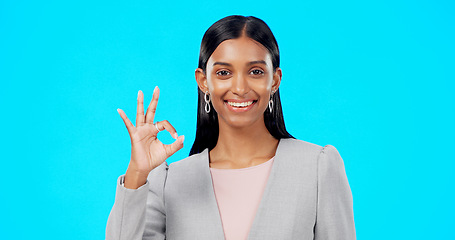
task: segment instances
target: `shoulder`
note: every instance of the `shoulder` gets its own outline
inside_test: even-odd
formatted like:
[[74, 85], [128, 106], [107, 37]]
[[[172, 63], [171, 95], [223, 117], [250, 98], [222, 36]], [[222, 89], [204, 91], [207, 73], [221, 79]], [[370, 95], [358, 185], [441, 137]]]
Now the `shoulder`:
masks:
[[281, 139], [277, 151], [277, 155], [282, 155], [287, 157], [285, 158], [297, 158], [316, 159], [320, 153], [323, 149], [323, 147], [319, 145], [309, 142], [297, 139], [288, 138], [286, 139]]
[[344, 170], [344, 164], [340, 154], [336, 148], [332, 145], [325, 145], [321, 150], [319, 158], [319, 164], [333, 166], [331, 167], [336, 167], [340, 168], [341, 166]]
[[320, 151], [322, 148], [322, 146], [309, 142], [302, 140], [291, 138], [284, 138], [280, 140], [280, 146], [281, 144], [283, 148], [288, 148], [293, 150], [297, 150], [316, 151]]
[[192, 177], [201, 175], [205, 167], [206, 169], [209, 163], [205, 164], [207, 156], [206, 150], [198, 154], [195, 154], [178, 161], [169, 164], [165, 161], [149, 173], [147, 180], [151, 183], [153, 182], [155, 184], [149, 184], [150, 190], [157, 192], [161, 192], [168, 181], [170, 180], [186, 181]]
[[322, 148], [320, 153], [318, 157], [318, 173], [319, 179], [336, 179], [336, 182], [340, 183], [343, 182], [347, 182], [347, 177], [346, 175], [344, 162], [339, 152], [333, 145], [327, 145]]
[[284, 150], [291, 151], [295, 151], [301, 153], [305, 152], [307, 154], [319, 154], [317, 155], [323, 154], [328, 155], [332, 157], [339, 155], [338, 151], [334, 146], [329, 144], [324, 146], [302, 140], [296, 139], [289, 138], [285, 139], [281, 139], [280, 142], [280, 147]]
[[334, 146], [329, 144], [324, 146], [309, 142], [297, 139], [281, 139], [277, 152], [277, 154], [293, 159], [304, 159], [317, 162], [319, 165], [323, 165], [327, 167], [331, 167], [338, 168], [342, 167], [344, 169], [343, 161], [338, 151]]
[[283, 139], [280, 144], [280, 153], [282, 156], [286, 156], [288, 163], [292, 163], [293, 167], [300, 166], [296, 163], [304, 164], [305, 169], [311, 169], [317, 172], [317, 176], [319, 184], [332, 186], [330, 187], [334, 192], [344, 188], [347, 192], [347, 179], [344, 162], [338, 150], [334, 146], [329, 144], [322, 146], [312, 143], [295, 139]]
[[200, 153], [194, 154], [178, 161], [174, 162], [169, 165], [169, 167], [176, 168], [184, 168], [194, 164], [203, 160], [207, 157], [207, 149], [204, 150], [204, 151]]
[[168, 167], [169, 171], [171, 171], [175, 173], [184, 172], [185, 174], [189, 174], [193, 173], [196, 174], [202, 170], [206, 168], [207, 168], [209, 160], [208, 159], [208, 149], [206, 149], [202, 152], [197, 154], [194, 154], [181, 160], [171, 163]]

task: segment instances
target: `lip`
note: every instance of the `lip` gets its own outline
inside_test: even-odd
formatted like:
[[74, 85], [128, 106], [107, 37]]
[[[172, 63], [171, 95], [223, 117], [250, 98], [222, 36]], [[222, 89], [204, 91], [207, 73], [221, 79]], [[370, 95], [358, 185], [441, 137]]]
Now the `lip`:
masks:
[[[235, 99], [226, 99], [228, 100], [224, 100], [224, 103], [229, 110], [235, 112], [244, 112], [248, 111], [253, 107], [254, 107], [257, 102], [257, 100], [251, 99], [245, 99], [241, 100]], [[248, 102], [250, 101], [254, 102], [253, 103], [247, 107], [235, 107], [228, 104], [228, 102], [235, 102], [237, 103]]]

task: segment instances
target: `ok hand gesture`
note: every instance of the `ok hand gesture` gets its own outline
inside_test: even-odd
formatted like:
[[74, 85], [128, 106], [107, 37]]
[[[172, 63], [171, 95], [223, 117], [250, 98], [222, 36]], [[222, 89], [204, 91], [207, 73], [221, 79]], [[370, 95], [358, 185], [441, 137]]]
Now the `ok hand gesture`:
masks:
[[[125, 176], [124, 183], [125, 188], [131, 188], [136, 189], [144, 184], [150, 171], [164, 162], [168, 158], [183, 147], [184, 136], [178, 136], [176, 131], [172, 125], [166, 120], [153, 123], [159, 96], [159, 88], [155, 86], [152, 99], [145, 116], [144, 113], [143, 99], [144, 97], [142, 91], [138, 91], [136, 125], [135, 127], [120, 108], [118, 111], [126, 126], [130, 137], [132, 146], [131, 151], [131, 159]], [[166, 145], [157, 139], [158, 131], [166, 130], [176, 139], [171, 145]]]

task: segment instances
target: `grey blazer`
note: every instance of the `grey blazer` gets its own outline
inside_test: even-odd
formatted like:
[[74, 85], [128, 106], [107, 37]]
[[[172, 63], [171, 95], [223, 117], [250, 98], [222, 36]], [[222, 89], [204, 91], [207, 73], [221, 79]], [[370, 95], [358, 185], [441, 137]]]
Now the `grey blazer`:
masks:
[[[268, 181], [248, 236], [249, 240], [303, 239], [308, 240], [349, 240], [356, 239], [353, 212], [353, 203], [351, 191], [345, 171], [343, 160], [335, 147], [328, 145], [324, 147], [304, 141], [292, 139], [282, 139], [279, 143]], [[106, 239], [113, 240], [152, 239], [225, 240], [220, 215], [214, 193], [209, 165], [208, 148], [202, 152], [169, 165], [165, 162], [150, 172], [146, 184], [135, 190], [127, 189], [120, 184], [124, 176], [119, 177], [114, 205], [109, 216], [106, 229]]]

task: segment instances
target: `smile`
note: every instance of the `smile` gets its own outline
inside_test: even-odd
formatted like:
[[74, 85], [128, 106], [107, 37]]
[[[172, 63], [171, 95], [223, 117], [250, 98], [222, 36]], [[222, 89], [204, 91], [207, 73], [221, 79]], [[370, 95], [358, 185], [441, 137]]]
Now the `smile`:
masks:
[[247, 107], [253, 104], [254, 101], [240, 102], [233, 102], [227, 101], [228, 104], [233, 107], [239, 107], [237, 108]]
[[224, 101], [226, 105], [229, 110], [237, 113], [241, 113], [246, 112], [253, 108], [256, 104], [258, 100], [252, 100], [250, 99], [242, 101], [238, 100], [230, 99], [228, 100], [224, 100]]

